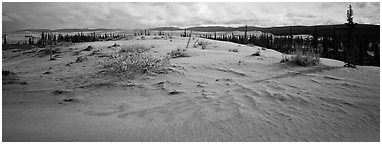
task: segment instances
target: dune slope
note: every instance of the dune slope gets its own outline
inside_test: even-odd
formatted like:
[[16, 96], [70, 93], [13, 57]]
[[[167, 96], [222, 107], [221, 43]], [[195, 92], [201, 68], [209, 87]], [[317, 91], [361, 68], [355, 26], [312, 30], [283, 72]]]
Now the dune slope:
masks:
[[[185, 47], [187, 38], [174, 38], [171, 42], [167, 39], [148, 39], [136, 40], [84, 43], [63, 47], [56, 61], [49, 61], [47, 55], [39, 56], [36, 51], [20, 55], [7, 51], [3, 51], [3, 70], [11, 70], [19, 77], [11, 83], [5, 83], [4, 76], [2, 86], [3, 104], [3, 141], [379, 141], [380, 113], [379, 67], [360, 66], [355, 69], [342, 67], [343, 62], [322, 58], [320, 66], [300, 67], [285, 63], [280, 63], [281, 54], [269, 49], [261, 50], [260, 56], [250, 56], [260, 48], [219, 41], [203, 40], [209, 42], [206, 50], [192, 47], [187, 50], [191, 57], [171, 59], [171, 71], [166, 74], [156, 74], [144, 75], [135, 79], [127, 79], [99, 73], [97, 61], [119, 49], [107, 47], [115, 43], [123, 45], [138, 44], [153, 46], [152, 50], [163, 54], [180, 47]], [[93, 51], [81, 51], [89, 45], [94, 47]], [[88, 58], [76, 63], [79, 56]], [[96, 50], [100, 50], [100, 54], [90, 54]], [[228, 52], [235, 47], [239, 52]]]

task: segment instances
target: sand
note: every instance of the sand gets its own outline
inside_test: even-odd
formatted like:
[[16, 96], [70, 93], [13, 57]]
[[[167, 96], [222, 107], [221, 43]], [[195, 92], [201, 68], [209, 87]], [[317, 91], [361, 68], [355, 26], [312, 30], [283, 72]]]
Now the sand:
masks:
[[[164, 54], [179, 47], [185, 47], [188, 38], [175, 37], [173, 40], [148, 37], [144, 40], [136, 39], [117, 41], [82, 43], [60, 48], [60, 57], [51, 62], [48, 55], [41, 57], [35, 52], [21, 54], [3, 50], [2, 70], [11, 70], [18, 76], [17, 80], [3, 80], [2, 89], [2, 129], [3, 141], [154, 141], [249, 141], [253, 142], [262, 141], [380, 141], [380, 128], [380, 74], [379, 67], [359, 66], [355, 69], [343, 67], [344, 62], [322, 58], [319, 66], [301, 67], [281, 62], [281, 53], [270, 49], [261, 50], [258, 46], [251, 47], [234, 43], [200, 39], [209, 42], [206, 50], [202, 50], [200, 46], [195, 49], [192, 45], [197, 39], [191, 40], [188, 52], [192, 57], [171, 59], [171, 71], [166, 74], [144, 75], [135, 79], [126, 79], [100, 73], [97, 62], [104, 57], [97, 55], [89, 55], [93, 51], [81, 51], [91, 45], [103, 55], [111, 55], [119, 48], [106, 48], [116, 43], [121, 45], [140, 44], [155, 47], [151, 50]], [[88, 60], [76, 63], [78, 56], [85, 56]], [[260, 49], [260, 56], [250, 56]], [[228, 52], [235, 47], [239, 52]], [[78, 55], [73, 54], [79, 50]]]

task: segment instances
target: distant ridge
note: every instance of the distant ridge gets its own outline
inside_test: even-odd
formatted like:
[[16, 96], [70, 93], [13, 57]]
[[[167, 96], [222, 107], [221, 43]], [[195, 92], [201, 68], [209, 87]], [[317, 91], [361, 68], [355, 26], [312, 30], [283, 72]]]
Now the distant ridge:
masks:
[[54, 30], [50, 29], [31, 29], [19, 30], [15, 32], [28, 32], [26, 31], [31, 32], [82, 32], [80, 31], [84, 32], [97, 31], [107, 31], [118, 30], [122, 30], [120, 29], [111, 29], [101, 28], [91, 29], [86, 28], [82, 29], [58, 29]]
[[[335, 27], [336, 31], [336, 35], [340, 36], [346, 34], [346, 28], [345, 24], [337, 24], [335, 25], [327, 25], [305, 26], [291, 26], [269, 27], [263, 27], [247, 26], [247, 31], [259, 31], [269, 33], [276, 35], [290, 35], [290, 30], [292, 30], [292, 35], [314, 35], [314, 29], [317, 28], [317, 36], [321, 37], [327, 35], [332, 35]], [[357, 24], [354, 30], [356, 35], [366, 35], [374, 39], [379, 39], [380, 33], [380, 25], [364, 24]], [[210, 32], [222, 32], [245, 31], [245, 26], [237, 27], [210, 26], [197, 26], [193, 27], [186, 28], [187, 31]], [[41, 31], [48, 32], [78, 32], [107, 31], [111, 31], [124, 30], [122, 29], [109, 29], [103, 28], [91, 29], [86, 28], [82, 29], [58, 29], [54, 30], [50, 29], [28, 29], [16, 31], [17, 32], [43, 32]], [[183, 31], [184, 29], [176, 27], [160, 27], [156, 28], [152, 28], [148, 30], [163, 31]]]
[[183, 30], [183, 29], [176, 27], [160, 27], [156, 28], [149, 29], [149, 30], [164, 31], [174, 31]]
[[[275, 35], [290, 35], [290, 30], [292, 30], [292, 35], [314, 35], [314, 32], [315, 26], [317, 31], [317, 36], [321, 37], [327, 35], [332, 35], [335, 27], [336, 33], [336, 35], [341, 36], [339, 35], [344, 35], [346, 33], [347, 27], [343, 24], [337, 24], [335, 25], [327, 25], [305, 26], [286, 26], [274, 27], [270, 27], [262, 28], [264, 27], [247, 26], [247, 31], [259, 31], [269, 33], [271, 33]], [[375, 39], [379, 39], [380, 33], [380, 25], [364, 24], [357, 24], [354, 30], [356, 35], [367, 35], [371, 38]], [[241, 31], [245, 31], [245, 27], [244, 26], [238, 27], [233, 27], [213, 26], [209, 26], [201, 27], [203, 26], [200, 26], [196, 27], [190, 27], [185, 29], [189, 31], [210, 32], [226, 32]], [[168, 30], [167, 27], [161, 27], [160, 30], [163, 31], [172, 31], [176, 28], [172, 27]], [[179, 30], [185, 30], [183, 29], [178, 28], [176, 29]]]

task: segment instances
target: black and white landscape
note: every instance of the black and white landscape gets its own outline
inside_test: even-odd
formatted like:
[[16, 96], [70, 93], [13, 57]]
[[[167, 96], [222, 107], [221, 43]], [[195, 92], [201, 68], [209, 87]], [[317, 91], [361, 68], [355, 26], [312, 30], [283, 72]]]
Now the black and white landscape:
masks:
[[300, 3], [174, 3], [56, 3], [22, 3], [2, 2], [2, 140], [6, 142], [77, 142], [116, 142], [242, 142], [310, 142], [315, 141], [380, 142], [380, 2]]

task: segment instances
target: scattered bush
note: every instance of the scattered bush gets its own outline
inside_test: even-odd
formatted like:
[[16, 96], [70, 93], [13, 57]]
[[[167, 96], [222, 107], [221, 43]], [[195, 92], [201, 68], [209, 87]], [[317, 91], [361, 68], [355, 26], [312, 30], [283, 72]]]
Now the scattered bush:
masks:
[[89, 51], [93, 50], [93, 47], [90, 45], [85, 49], [82, 51]]
[[172, 51], [169, 53], [167, 53], [170, 57], [171, 58], [187, 57], [190, 57], [190, 55], [185, 52], [186, 51], [179, 48], [176, 48], [178, 49]]
[[13, 74], [15, 74], [11, 71], [7, 70], [2, 70], [2, 76], [7, 76]]
[[201, 45], [203, 50], [206, 49], [207, 49], [207, 42], [203, 41], [202, 41], [197, 44], [200, 45]]
[[281, 63], [286, 62], [290, 61], [289, 60], [287, 55], [283, 53], [282, 54], [282, 58]]
[[127, 45], [122, 46], [122, 48], [120, 52], [121, 53], [141, 53], [149, 50], [151, 49], [143, 45], [137, 44], [133, 44], [135, 45], [131, 45], [125, 46]]
[[102, 68], [104, 72], [106, 72], [118, 75], [135, 76], [135, 75], [144, 74], [148, 72], [152, 72], [157, 73], [155, 72], [163, 71], [168, 64], [169, 66], [169, 60], [168, 56], [163, 56], [156, 53], [154, 53], [150, 51], [143, 52], [139, 52], [135, 51], [135, 52], [124, 53], [120, 53], [113, 55], [107, 59], [99, 62], [101, 70]]
[[256, 51], [255, 53], [251, 54], [251, 56], [260, 56], [260, 51]]
[[291, 61], [293, 63], [300, 66], [304, 66], [317, 65], [319, 62], [320, 58], [319, 54], [315, 54], [314, 52], [308, 51], [304, 52], [301, 50], [296, 50], [298, 51], [294, 52], [294, 56], [292, 56]]
[[93, 52], [88, 55], [89, 56], [98, 55], [102, 54], [100, 52], [100, 50], [93, 50], [95, 51], [91, 51]]
[[87, 57], [79, 56], [78, 58], [77, 56], [76, 63], [80, 63], [89, 59]]
[[52, 54], [59, 54], [60, 53], [59, 49], [60, 50], [59, 48], [45, 48], [44, 51], [45, 56], [46, 55], [50, 55], [52, 51]]
[[2, 77], [3, 83], [4, 85], [4, 81], [7, 80], [18, 80], [17, 76], [18, 77], [16, 74], [9, 70], [2, 70]]
[[233, 51], [231, 52], [234, 52], [238, 53], [240, 51], [236, 48], [235, 48], [231, 50]]
[[120, 47], [121, 46], [116, 43], [115, 42], [112, 46], [108, 46], [108, 48], [116, 47]]

